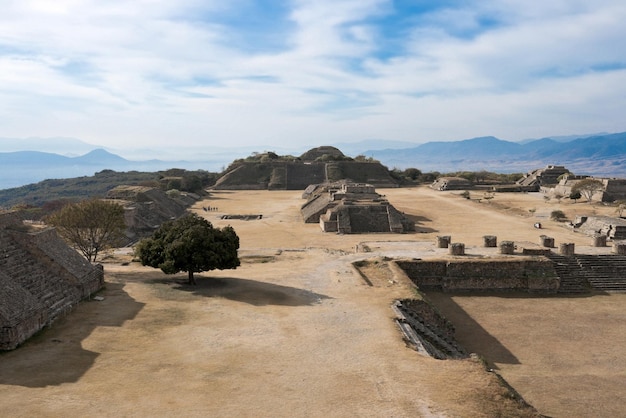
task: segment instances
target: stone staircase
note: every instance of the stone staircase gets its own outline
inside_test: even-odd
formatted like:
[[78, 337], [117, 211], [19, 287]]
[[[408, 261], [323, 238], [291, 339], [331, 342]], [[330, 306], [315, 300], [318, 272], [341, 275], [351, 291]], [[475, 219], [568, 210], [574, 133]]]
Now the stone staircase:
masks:
[[29, 293], [37, 300], [40, 307], [46, 311], [49, 319], [55, 318], [73, 305], [75, 301], [80, 300], [80, 291], [55, 270], [52, 265], [48, 266], [45, 260], [45, 256], [38, 255], [36, 259], [40, 262], [33, 262], [34, 257], [28, 250], [11, 238], [10, 233], [0, 232], [0, 271]]
[[410, 301], [396, 301], [393, 306], [397, 316], [396, 320], [406, 339], [411, 345], [415, 346], [416, 350], [437, 359], [451, 359], [467, 358], [468, 355], [464, 348], [459, 345], [452, 333], [439, 327], [420, 313], [420, 311], [412, 309]]
[[562, 294], [580, 294], [589, 293], [591, 289], [590, 285], [587, 281], [575, 257], [568, 257], [554, 254], [550, 254], [548, 257], [554, 262], [554, 269], [560, 280], [560, 285], [557, 293]]
[[559, 277], [561, 282], [558, 293], [563, 294], [576, 294], [587, 293], [592, 291], [611, 292], [626, 292], [626, 256], [616, 255], [577, 255], [569, 257], [553, 254], [548, 257], [553, 261], [556, 273]]
[[593, 289], [608, 292], [626, 292], [626, 256], [616, 255], [576, 255], [576, 259], [587, 280]]

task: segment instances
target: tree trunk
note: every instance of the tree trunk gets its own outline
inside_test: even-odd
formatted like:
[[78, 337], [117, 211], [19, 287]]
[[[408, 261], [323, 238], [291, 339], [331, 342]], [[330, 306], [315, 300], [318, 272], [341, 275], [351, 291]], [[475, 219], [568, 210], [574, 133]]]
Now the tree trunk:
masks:
[[189, 285], [195, 285], [197, 284], [195, 280], [193, 271], [189, 271], [188, 273], [188, 277], [189, 281], [188, 280]]

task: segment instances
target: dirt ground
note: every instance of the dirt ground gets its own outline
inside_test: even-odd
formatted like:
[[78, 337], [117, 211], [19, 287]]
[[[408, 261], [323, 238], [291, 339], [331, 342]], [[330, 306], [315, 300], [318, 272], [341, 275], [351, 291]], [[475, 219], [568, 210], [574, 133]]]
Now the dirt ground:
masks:
[[[105, 260], [106, 287], [100, 294], [105, 300], [86, 302], [16, 350], [0, 355], [0, 416], [14, 417], [51, 416], [146, 416], [453, 417], [536, 416], [532, 409], [518, 403], [479, 359], [436, 361], [407, 348], [394, 322], [390, 305], [396, 298], [419, 297], [409, 283], [387, 271], [369, 276], [372, 287], [351, 267], [353, 261], [375, 257], [445, 257], [448, 250], [435, 248], [436, 235], [452, 235], [452, 242], [465, 242], [467, 256], [487, 254], [491, 249], [482, 248], [482, 235], [496, 235], [498, 239], [539, 244], [542, 233], [555, 238], [556, 243], [575, 242], [577, 252], [610, 252], [610, 248], [590, 248], [591, 239], [548, 219], [551, 210], [562, 209], [570, 219], [579, 214], [613, 214], [614, 208], [583, 203], [547, 201], [539, 194], [498, 194], [489, 201], [465, 200], [455, 192], [438, 192], [421, 188], [380, 190], [395, 207], [416, 219], [418, 233], [342, 235], [321, 233], [318, 225], [301, 223], [301, 191], [218, 191], [191, 210], [208, 218], [216, 226], [232, 225], [240, 236], [242, 265], [238, 269], [202, 273], [195, 288], [184, 284], [186, 274], [170, 276], [130, 261], [131, 255], [120, 249]], [[542, 414], [553, 416], [626, 416], [620, 401], [626, 393], [626, 328], [623, 310], [626, 295], [599, 295], [581, 298], [533, 297], [510, 295], [428, 295], [456, 325], [460, 342], [481, 356]], [[260, 220], [221, 220], [222, 214], [263, 214]], [[543, 230], [532, 228], [535, 221], [543, 222]], [[357, 245], [372, 252], [355, 252]], [[202, 210], [211, 205], [216, 211]]]

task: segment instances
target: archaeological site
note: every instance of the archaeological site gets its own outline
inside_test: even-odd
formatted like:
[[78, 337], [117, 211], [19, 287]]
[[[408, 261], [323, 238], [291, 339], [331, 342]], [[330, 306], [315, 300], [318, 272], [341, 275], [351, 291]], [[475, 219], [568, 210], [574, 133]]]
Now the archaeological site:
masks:
[[[626, 223], [602, 197], [590, 202], [547, 198], [573, 177], [565, 167], [552, 165], [529, 173], [516, 184], [496, 189], [476, 187], [464, 179], [444, 176], [430, 185], [402, 187], [373, 161], [353, 161], [333, 147], [318, 147], [292, 160], [268, 152], [234, 163], [204, 196], [138, 185], [114, 187], [105, 198], [125, 207], [126, 247], [111, 250], [98, 265], [91, 265], [44, 224], [24, 221], [15, 211], [0, 215], [0, 414], [53, 416], [71, 396], [73, 414], [119, 415], [259, 416], [269, 413], [276, 416], [490, 416], [525, 417], [556, 416], [619, 416], [620, 406], [608, 400], [621, 397], [626, 350], [621, 349], [624, 331], [621, 309], [626, 291]], [[165, 277], [160, 271], [139, 265], [131, 246], [163, 223], [189, 212], [202, 216], [218, 227], [233, 226], [241, 240], [241, 266], [233, 271], [213, 271], [200, 275], [197, 286], [187, 285], [184, 276]], [[620, 196], [619, 181], [608, 179], [603, 190], [614, 198]], [[36, 390], [51, 400], [23, 405], [22, 396], [32, 396]], [[41, 377], [25, 376], [21, 368], [26, 363], [42, 371]], [[93, 391], [106, 391], [111, 401], [89, 400]], [[549, 215], [559, 209], [566, 219], [554, 220]], [[195, 390], [176, 389], [181, 380]]]

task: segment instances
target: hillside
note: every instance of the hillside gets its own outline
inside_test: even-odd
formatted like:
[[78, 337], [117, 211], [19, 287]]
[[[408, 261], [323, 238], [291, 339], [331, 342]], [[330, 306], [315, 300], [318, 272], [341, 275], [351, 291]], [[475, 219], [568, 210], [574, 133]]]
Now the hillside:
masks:
[[48, 179], [64, 179], [85, 176], [90, 176], [94, 173], [104, 170], [127, 171], [140, 171], [151, 172], [170, 169], [176, 167], [183, 169], [202, 169], [204, 164], [200, 162], [151, 160], [143, 161], [134, 161], [126, 159], [102, 149], [94, 149], [80, 156], [71, 157], [54, 153], [28, 150], [9, 152], [0, 152], [0, 189], [14, 188]]
[[23, 205], [39, 207], [47, 202], [64, 199], [83, 199], [93, 197], [105, 197], [107, 192], [120, 185], [160, 187], [164, 189], [182, 189], [193, 192], [200, 192], [205, 187], [212, 185], [215, 181], [217, 174], [203, 171], [190, 171], [177, 169], [163, 171], [149, 172], [118, 172], [111, 170], [103, 170], [91, 176], [84, 176], [71, 178], [46, 180], [20, 187], [0, 190], [0, 208], [9, 208], [19, 205]]

